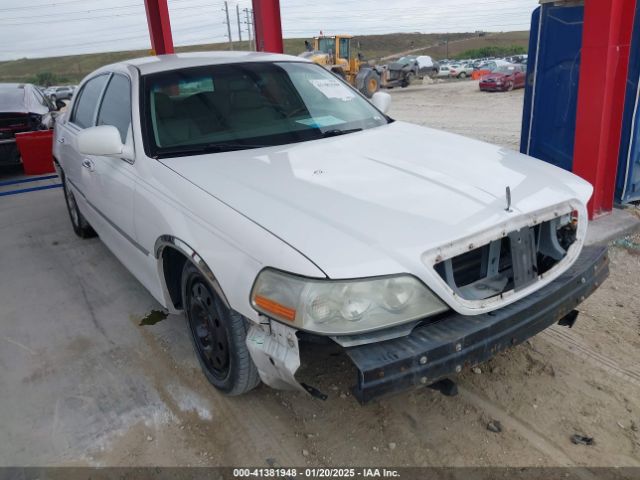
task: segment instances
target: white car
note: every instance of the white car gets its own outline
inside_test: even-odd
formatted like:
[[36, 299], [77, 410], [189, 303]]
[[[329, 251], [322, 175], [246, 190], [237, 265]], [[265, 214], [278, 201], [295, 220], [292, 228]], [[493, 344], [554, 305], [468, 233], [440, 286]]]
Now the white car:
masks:
[[227, 394], [241, 394], [262, 382], [276, 388], [298, 389], [323, 398], [314, 379], [302, 378], [299, 369], [310, 340], [340, 346], [358, 369], [357, 397], [361, 402], [416, 385], [447, 385], [446, 379], [468, 365], [474, 365], [558, 322], [572, 323], [574, 307], [608, 275], [605, 250], [583, 246], [587, 225], [586, 205], [593, 188], [571, 173], [507, 149], [391, 119], [386, 114], [390, 95], [378, 92], [370, 102], [349, 85], [321, 67], [298, 57], [250, 52], [218, 52], [141, 58], [103, 67], [84, 78], [68, 110], [56, 123], [54, 151], [74, 231], [83, 238], [96, 232], [111, 251], [168, 311], [185, 313], [197, 356], [210, 383]]
[[446, 78], [450, 77], [450, 66], [448, 65], [443, 65], [441, 64], [438, 69], [438, 71], [436, 75], [437, 78]]
[[455, 64], [449, 66], [449, 76], [463, 79], [471, 76], [474, 70], [473, 66], [470, 64]]

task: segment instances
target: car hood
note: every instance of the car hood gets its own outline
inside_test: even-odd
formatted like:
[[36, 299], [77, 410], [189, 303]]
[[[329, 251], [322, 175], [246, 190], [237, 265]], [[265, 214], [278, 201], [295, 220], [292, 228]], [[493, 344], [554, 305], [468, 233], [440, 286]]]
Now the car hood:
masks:
[[498, 73], [492, 73], [488, 75], [486, 75], [481, 79], [484, 80], [493, 80], [491, 81], [501, 80], [505, 79], [509, 75]]
[[[451, 243], [518, 217], [573, 199], [585, 204], [593, 190], [588, 183], [568, 172], [510, 150], [460, 136], [401, 122], [393, 123], [365, 131], [315, 141], [243, 151], [163, 159], [164, 164], [186, 179], [269, 231], [305, 255], [331, 278], [354, 278], [410, 271], [420, 277], [422, 252]], [[511, 189], [512, 211], [507, 213], [506, 186]], [[277, 257], [271, 265], [277, 267]]]

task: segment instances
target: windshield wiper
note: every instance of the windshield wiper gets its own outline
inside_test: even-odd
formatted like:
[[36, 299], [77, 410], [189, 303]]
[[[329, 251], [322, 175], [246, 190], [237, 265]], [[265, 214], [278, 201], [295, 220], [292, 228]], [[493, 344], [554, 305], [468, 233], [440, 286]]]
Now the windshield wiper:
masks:
[[321, 133], [322, 138], [326, 138], [336, 136], [362, 131], [362, 128], [355, 128], [351, 129], [343, 129], [345, 130], [338, 129], [334, 129], [325, 131]]
[[209, 153], [216, 153], [268, 147], [273, 145], [240, 144], [242, 143], [212, 143], [203, 145], [180, 147], [174, 147], [165, 149], [158, 154], [158, 158], [177, 155], [182, 156]]

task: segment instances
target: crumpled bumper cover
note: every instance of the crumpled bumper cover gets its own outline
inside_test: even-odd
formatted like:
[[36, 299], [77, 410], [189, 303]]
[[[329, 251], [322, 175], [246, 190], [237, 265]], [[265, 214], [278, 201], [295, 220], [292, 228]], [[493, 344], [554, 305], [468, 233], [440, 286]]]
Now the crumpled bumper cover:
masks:
[[469, 367], [485, 361], [508, 348], [521, 343], [568, 315], [607, 278], [609, 271], [606, 247], [586, 246], [572, 267], [551, 283], [519, 301], [495, 311], [475, 316], [466, 316], [453, 312], [438, 318], [435, 322], [417, 327], [408, 336], [387, 341], [348, 348], [346, 352], [358, 369], [358, 382], [354, 392], [360, 402], [365, 403], [379, 397], [420, 385], [429, 385], [460, 372], [462, 368]]

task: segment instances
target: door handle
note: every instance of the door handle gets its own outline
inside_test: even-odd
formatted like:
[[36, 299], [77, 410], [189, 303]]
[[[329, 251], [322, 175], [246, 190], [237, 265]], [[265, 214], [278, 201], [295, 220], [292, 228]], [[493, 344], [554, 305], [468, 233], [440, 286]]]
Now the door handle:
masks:
[[82, 164], [82, 166], [92, 172], [94, 171], [94, 165], [92, 161], [88, 159], [83, 159]]
[[64, 137], [61, 137], [57, 139], [57, 142], [61, 144], [65, 143], [65, 141]]

